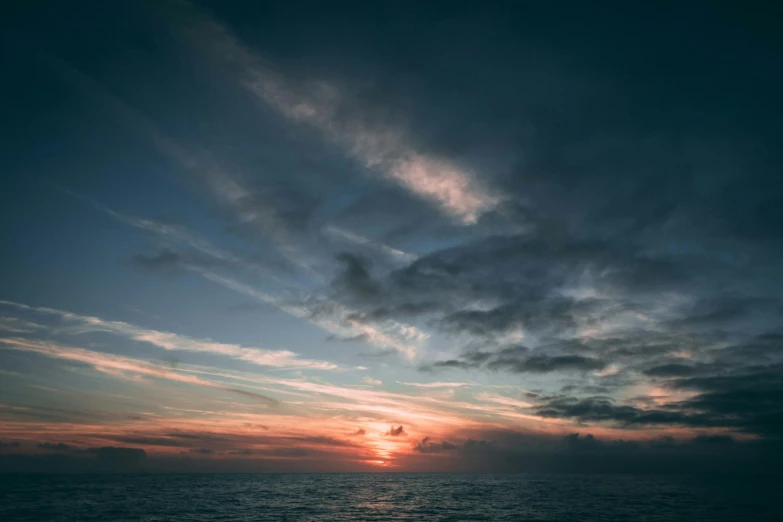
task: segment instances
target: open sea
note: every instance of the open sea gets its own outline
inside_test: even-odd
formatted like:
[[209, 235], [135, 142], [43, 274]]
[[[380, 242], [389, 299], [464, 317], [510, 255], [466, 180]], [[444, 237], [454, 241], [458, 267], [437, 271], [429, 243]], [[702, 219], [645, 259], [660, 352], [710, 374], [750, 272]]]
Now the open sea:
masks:
[[706, 521], [710, 522], [783, 521], [783, 484], [764, 477], [726, 477], [599, 475], [570, 475], [400, 474], [394, 473], [336, 474], [211, 474], [63, 475], [0, 475], [0, 522], [34, 521], [128, 521], [279, 521], [520, 521]]

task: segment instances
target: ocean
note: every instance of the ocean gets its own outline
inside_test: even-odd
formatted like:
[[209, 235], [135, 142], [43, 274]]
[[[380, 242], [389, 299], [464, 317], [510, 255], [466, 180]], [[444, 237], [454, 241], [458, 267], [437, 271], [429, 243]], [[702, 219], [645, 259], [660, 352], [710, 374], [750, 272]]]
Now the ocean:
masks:
[[550, 475], [420, 474], [388, 473], [358, 474], [147, 474], [125, 475], [0, 475], [0, 522], [43, 521], [157, 522], [164, 521], [415, 521], [581, 521], [706, 521], [710, 522], [783, 521], [783, 490], [780, 483], [761, 477], [634, 476], [628, 475]]

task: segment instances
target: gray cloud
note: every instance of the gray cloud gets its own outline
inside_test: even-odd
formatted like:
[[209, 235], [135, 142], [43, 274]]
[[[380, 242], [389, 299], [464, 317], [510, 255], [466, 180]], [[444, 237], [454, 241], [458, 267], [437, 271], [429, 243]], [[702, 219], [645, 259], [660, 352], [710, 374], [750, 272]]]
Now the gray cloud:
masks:
[[402, 436], [407, 435], [406, 434], [402, 425], [401, 425], [397, 427], [391, 426], [389, 430], [384, 434], [387, 436], [395, 437], [400, 436]]
[[674, 363], [669, 363], [644, 370], [644, 374], [653, 377], [680, 377], [692, 375], [697, 373], [697, 369], [693, 365]]
[[340, 253], [337, 258], [344, 266], [343, 272], [332, 282], [332, 286], [339, 292], [343, 292], [349, 296], [361, 301], [372, 301], [378, 299], [382, 293], [382, 289], [380, 285], [371, 275], [369, 270], [368, 261], [355, 255], [348, 253]]
[[95, 454], [98, 462], [101, 466], [111, 469], [135, 469], [141, 467], [147, 457], [146, 451], [140, 448], [120, 447], [101, 447], [99, 448], [91, 448], [89, 451]]
[[414, 451], [421, 453], [438, 453], [457, 450], [459, 447], [446, 441], [436, 442], [431, 441], [430, 437], [426, 437], [414, 446]]
[[179, 268], [183, 265], [183, 259], [181, 255], [169, 249], [164, 249], [153, 255], [141, 254], [136, 254], [133, 258], [133, 262], [139, 267], [150, 270], [169, 270]]
[[497, 352], [489, 352], [477, 351], [467, 352], [459, 359], [440, 361], [424, 366], [423, 369], [431, 371], [440, 368], [454, 368], [466, 370], [480, 368], [518, 373], [581, 372], [600, 370], [606, 367], [607, 363], [599, 359], [577, 355], [564, 355], [550, 356], [541, 354], [529, 355], [529, 348], [522, 346], [505, 347]]
[[607, 364], [603, 361], [577, 355], [567, 355], [550, 357], [543, 355], [536, 355], [525, 359], [524, 361], [520, 361], [513, 359], [497, 358], [488, 363], [487, 367], [491, 369], [500, 368], [507, 369], [519, 373], [547, 373], [557, 371], [586, 371], [603, 369]]
[[68, 451], [74, 448], [68, 444], [60, 443], [50, 443], [46, 442], [37, 444], [37, 447], [43, 449], [51, 451]]
[[427, 451], [430, 441], [417, 444], [414, 458], [424, 463], [437, 459], [439, 464], [453, 471], [478, 470], [490, 472], [556, 472], [579, 473], [658, 473], [665, 474], [722, 473], [730, 472], [738, 474], [777, 473], [776, 466], [783, 462], [783, 448], [777, 442], [765, 441], [741, 442], [727, 435], [698, 435], [694, 437], [678, 439], [668, 435], [631, 440], [601, 438], [589, 432], [577, 432], [559, 437], [509, 431], [487, 431], [454, 445], [445, 451], [439, 449], [437, 444], [433, 444], [433, 451]]

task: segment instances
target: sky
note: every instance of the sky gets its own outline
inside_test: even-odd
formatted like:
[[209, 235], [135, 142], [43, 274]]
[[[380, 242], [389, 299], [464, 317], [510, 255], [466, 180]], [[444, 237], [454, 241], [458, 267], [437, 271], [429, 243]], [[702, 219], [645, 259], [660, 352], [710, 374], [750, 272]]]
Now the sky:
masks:
[[165, 0], [158, 2], [12, 2], [4, 6], [0, 221], [0, 471], [559, 471], [598, 472], [773, 471], [783, 462], [783, 189], [781, 146], [782, 40], [766, 13], [717, 2], [258, 2]]

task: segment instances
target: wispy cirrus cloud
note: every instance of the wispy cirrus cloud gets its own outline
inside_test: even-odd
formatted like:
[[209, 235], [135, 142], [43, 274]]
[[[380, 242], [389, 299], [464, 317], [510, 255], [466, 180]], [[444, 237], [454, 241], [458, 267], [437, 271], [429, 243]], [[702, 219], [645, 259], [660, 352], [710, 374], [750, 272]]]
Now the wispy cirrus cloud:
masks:
[[[175, 369], [155, 365], [143, 360], [54, 343], [4, 337], [0, 342], [6, 348], [37, 353], [51, 358], [84, 363], [111, 377], [135, 380], [138, 375], [235, 393], [263, 401], [270, 406], [277, 406], [277, 400], [255, 390], [300, 394], [295, 411], [282, 414], [273, 409], [263, 411], [247, 410], [237, 403], [226, 404], [215, 398], [204, 399], [219, 401], [214, 406], [184, 410], [182, 416], [170, 414], [165, 417], [150, 415], [142, 416], [129, 427], [89, 426], [71, 421], [63, 424], [57, 436], [69, 433], [89, 439], [99, 437], [121, 437], [154, 447], [187, 446], [189, 437], [175, 435], [187, 431], [202, 434], [190, 442], [204, 448], [207, 441], [212, 451], [235, 449], [231, 441], [237, 442], [249, 435], [256, 441], [251, 448], [263, 454], [262, 448], [269, 444], [275, 446], [296, 438], [311, 446], [341, 446], [340, 440], [360, 431], [365, 435], [361, 443], [363, 450], [384, 462], [394, 462], [417, 450], [399, 438], [405, 433], [416, 440], [430, 436], [451, 440], [465, 440], [469, 434], [489, 429], [521, 429], [533, 434], [563, 435], [573, 429], [569, 421], [537, 414], [536, 409], [512, 398], [493, 394], [476, 394], [474, 402], [404, 394], [297, 379], [287, 379], [230, 371], [202, 370], [184, 365]], [[37, 422], [15, 420], [5, 424], [0, 432], [8, 435], [53, 433], [51, 427]], [[594, 429], [595, 433], [618, 435], [610, 429]], [[257, 426], [263, 426], [263, 436], [259, 436]], [[17, 419], [18, 415], [6, 412], [9, 418]], [[292, 425], [292, 412], [298, 421]], [[520, 413], [520, 408], [531, 413]]]
[[351, 242], [363, 246], [365, 246], [380, 252], [402, 263], [410, 263], [417, 259], [416, 255], [403, 251], [353, 232], [332, 225], [328, 225], [322, 229], [326, 233]]
[[[272, 240], [280, 252], [291, 264], [317, 279], [318, 275], [306, 261], [286, 222], [273, 206], [265, 205], [254, 197], [252, 190], [246, 186], [238, 176], [228, 171], [209, 153], [195, 153], [166, 134], [149, 118], [106, 89], [93, 79], [59, 58], [49, 55], [40, 55], [40, 59], [63, 80], [92, 100], [108, 108], [130, 130], [150, 142], [157, 152], [173, 164], [206, 185], [213, 197], [223, 206], [228, 208], [241, 223], [248, 224]], [[104, 207], [102, 210], [131, 225], [166, 234], [192, 243], [198, 249], [198, 237], [183, 237], [182, 232], [172, 228], [160, 229], [159, 224], [145, 220], [139, 220], [122, 215]]]
[[[296, 304], [288, 302], [270, 293], [204, 267], [182, 262], [174, 252], [165, 252], [154, 258], [140, 257], [139, 262], [151, 267], [170, 261], [180, 263], [186, 268], [206, 279], [270, 305], [292, 316], [311, 322], [338, 339], [360, 339], [382, 348], [390, 348], [410, 359], [415, 358], [417, 351], [416, 346], [427, 339], [428, 334], [415, 327], [389, 319], [380, 324], [365, 320], [356, 320], [354, 312], [335, 302], [318, 300], [317, 311], [306, 303]], [[261, 265], [252, 262], [216, 246], [206, 239], [188, 230], [184, 227], [126, 215], [69, 190], [64, 190], [68, 194], [90, 202], [94, 207], [120, 222], [152, 233], [163, 238], [186, 245], [215, 260], [256, 272], [278, 281], [277, 277]], [[387, 249], [403, 255], [409, 255], [384, 246]], [[371, 242], [366, 238], [360, 239], [366, 242]], [[327, 315], [323, 310], [330, 310]]]
[[98, 371], [114, 376], [120, 376], [124, 373], [154, 377], [162, 379], [237, 393], [259, 399], [269, 406], [276, 406], [280, 403], [275, 399], [258, 393], [232, 387], [203, 379], [196, 376], [178, 373], [134, 358], [98, 352], [77, 347], [63, 346], [58, 344], [14, 338], [0, 338], [0, 343], [11, 349], [33, 352], [41, 354], [49, 357], [79, 362], [90, 365]]
[[216, 260], [265, 276], [276, 281], [281, 281], [273, 272], [259, 263], [255, 263], [215, 245], [207, 239], [183, 226], [129, 215], [119, 212], [82, 194], [63, 188], [64, 192], [76, 198], [86, 201], [96, 209], [104, 213], [119, 222], [151, 233], [163, 239], [189, 247]]
[[403, 382], [397, 381], [398, 384], [415, 387], [424, 388], [450, 388], [470, 386], [474, 385], [474, 383], [464, 382], [433, 382], [423, 383]]
[[320, 79], [295, 80], [281, 73], [268, 61], [238, 40], [228, 27], [189, 6], [184, 29], [191, 36], [193, 43], [217, 63], [232, 69], [237, 73], [237, 81], [260, 101], [288, 119], [309, 125], [320, 132], [326, 140], [337, 145], [367, 168], [406, 189], [416, 196], [435, 205], [443, 212], [465, 225], [474, 224], [483, 213], [497, 208], [502, 203], [502, 196], [481, 182], [476, 174], [450, 160], [425, 153], [413, 145], [403, 126], [393, 126], [390, 121], [381, 125], [371, 122], [368, 116], [345, 110], [352, 96], [349, 87]]
[[323, 329], [338, 339], [361, 339], [381, 348], [392, 349], [410, 359], [416, 358], [417, 346], [426, 340], [428, 335], [417, 328], [391, 320], [382, 325], [354, 319], [355, 312], [333, 301], [323, 300], [316, 304], [291, 304], [252, 286], [228, 277], [205, 270], [196, 270], [204, 278], [246, 295], [256, 300], [273, 306], [293, 316], [307, 321]]
[[0, 332], [16, 334], [25, 333], [30, 333], [43, 328], [43, 326], [33, 322], [14, 317], [0, 317]]
[[168, 351], [183, 351], [207, 353], [229, 357], [262, 366], [280, 367], [317, 370], [334, 370], [340, 368], [335, 364], [324, 361], [301, 359], [293, 352], [286, 350], [269, 350], [226, 343], [221, 343], [206, 339], [197, 339], [173, 333], [143, 328], [126, 322], [105, 320], [94, 316], [86, 316], [51, 308], [35, 307], [8, 301], [0, 301], [0, 305], [10, 306], [18, 309], [57, 316], [78, 326], [65, 330], [75, 334], [93, 332], [107, 332], [122, 336], [135, 341], [147, 343]]
[[487, 402], [511, 406], [517, 408], [528, 409], [534, 407], [534, 404], [530, 403], [530, 402], [512, 398], [501, 395], [484, 392], [475, 395], [475, 398], [483, 402]]

